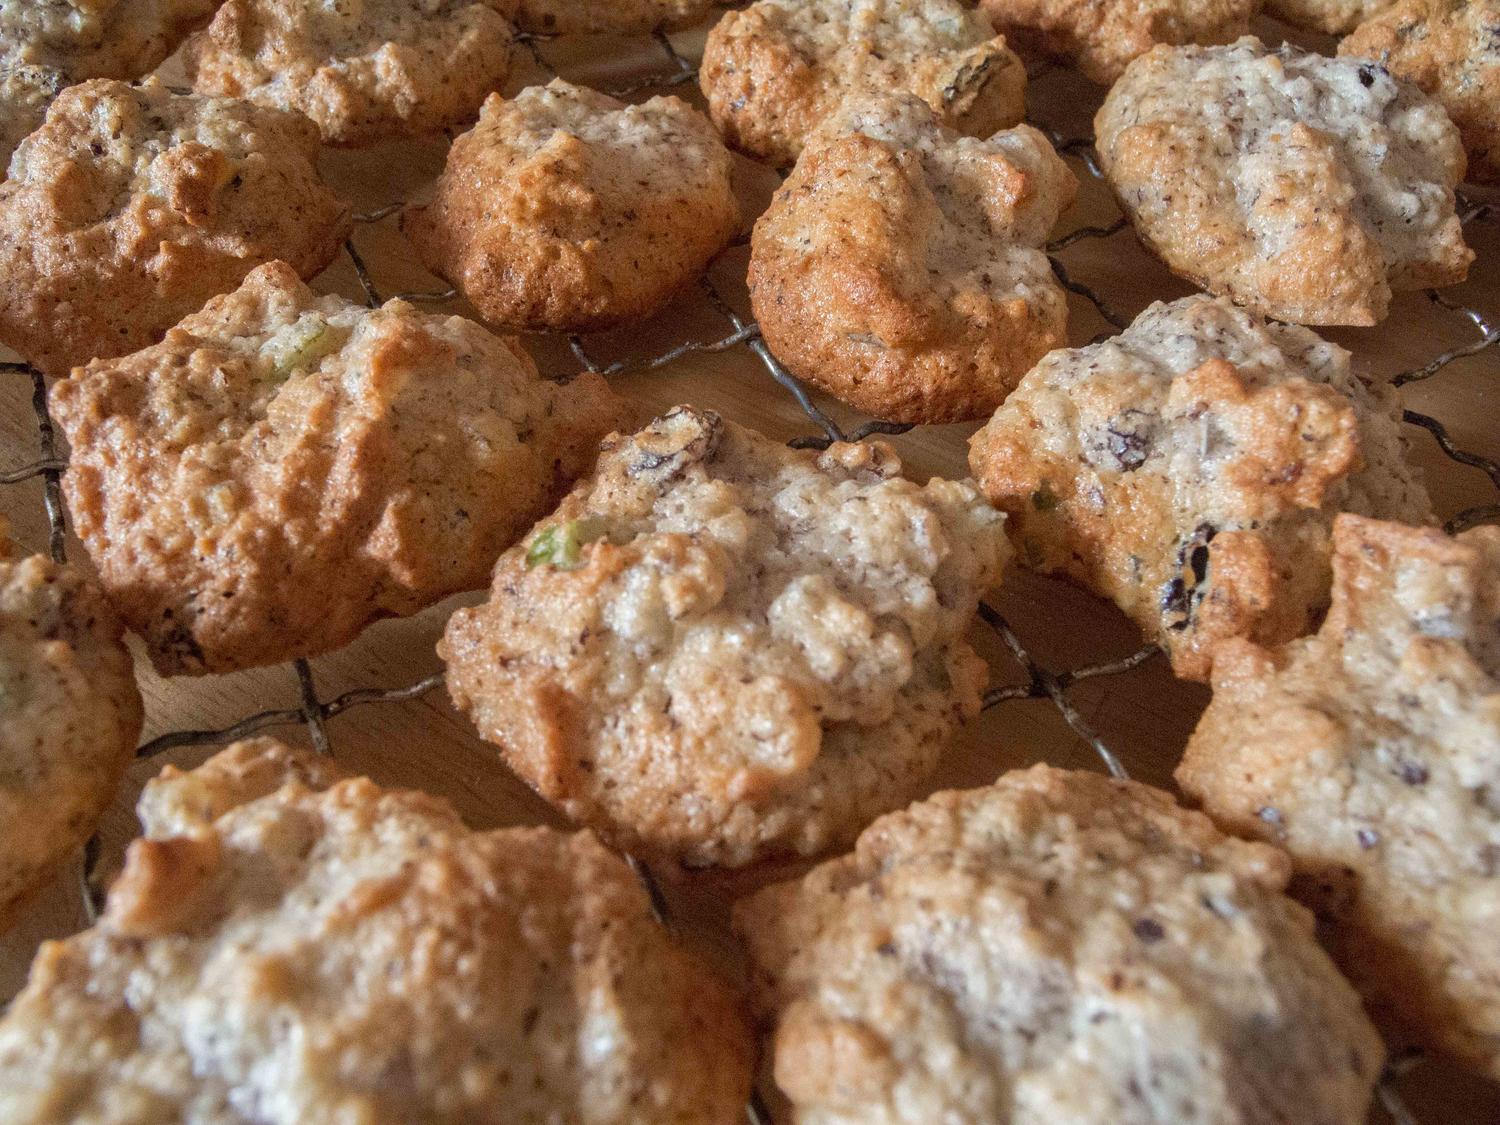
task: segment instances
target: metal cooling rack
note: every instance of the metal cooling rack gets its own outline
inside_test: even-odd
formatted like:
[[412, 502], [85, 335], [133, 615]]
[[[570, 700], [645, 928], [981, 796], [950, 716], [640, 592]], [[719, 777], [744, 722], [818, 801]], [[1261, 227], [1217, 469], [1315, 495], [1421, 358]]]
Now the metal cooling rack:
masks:
[[[801, 383], [770, 353], [755, 324], [737, 313], [706, 272], [698, 284], [707, 303], [725, 323], [726, 334], [712, 340], [688, 340], [656, 355], [604, 364], [593, 358], [582, 335], [567, 336], [569, 349], [584, 369], [606, 376], [660, 368], [697, 353], [718, 353], [743, 348], [754, 354], [770, 378], [791, 396], [819, 433], [792, 439], [793, 448], [823, 449], [837, 442], [908, 433], [914, 426], [869, 420], [847, 431], [816, 404]], [[357, 689], [328, 700], [321, 699], [309, 661], [300, 658], [289, 665], [300, 689], [298, 707], [259, 711], [221, 729], [179, 730], [159, 735], [137, 748], [137, 759], [150, 759], [177, 748], [228, 743], [274, 727], [303, 724], [317, 753], [333, 754], [329, 720], [357, 706], [399, 704], [421, 698], [444, 684], [443, 672], [403, 687]], [[981, 603], [978, 615], [997, 635], [1024, 674], [1021, 682], [991, 688], [984, 697], [985, 709], [1023, 700], [1048, 699], [1072, 731], [1094, 750], [1107, 772], [1121, 779], [1129, 776], [1119, 756], [1095, 731], [1069, 697], [1070, 689], [1083, 681], [1128, 673], [1161, 654], [1158, 645], [1148, 645], [1122, 659], [1059, 671], [1045, 666], [1032, 652], [997, 609]], [[0, 371], [30, 379], [41, 457], [36, 461], [0, 474], [0, 487], [42, 478], [51, 558], [65, 562], [66, 518], [60, 482], [68, 463], [59, 454], [57, 432], [48, 410], [48, 388], [43, 374], [24, 363], [0, 362]], [[1472, 324], [1477, 337], [1391, 379], [1396, 388], [1430, 379], [1456, 361], [1500, 346], [1500, 328], [1482, 311], [1459, 304], [1435, 290], [1427, 290], [1429, 300]], [[1046, 249], [1059, 285], [1090, 303], [1103, 321], [1119, 332], [1129, 324], [1096, 290], [1074, 278], [1059, 254], [1082, 240], [1114, 238], [1130, 229], [1124, 214], [1106, 226], [1083, 226], [1047, 244]], [[697, 79], [696, 64], [680, 52], [666, 33], [652, 34], [663, 56], [663, 70], [604, 91], [616, 97], [686, 85]], [[1403, 420], [1428, 432], [1446, 457], [1459, 464], [1483, 471], [1500, 494], [1500, 462], [1458, 448], [1439, 419], [1407, 409]], [[1395, 1079], [1421, 1061], [1421, 1055], [1410, 1053], [1392, 1060], [1377, 1089], [1378, 1099], [1394, 1125], [1419, 1125], [1395, 1087]], [[1058, 150], [1097, 181], [1104, 179], [1090, 139], [1068, 136], [1036, 122]], [[92, 923], [101, 909], [100, 892], [92, 880], [100, 846], [97, 835], [85, 847], [78, 886], [86, 915]], [[673, 924], [662, 888], [644, 862], [626, 856], [648, 894], [654, 914], [664, 926]], [[379, 306], [384, 298], [351, 237], [343, 246], [371, 308]], [[1449, 534], [1500, 518], [1499, 502], [1467, 508], [1444, 524]], [[547, 56], [546, 45], [557, 36], [520, 34], [517, 39], [544, 74], [563, 76]], [[1472, 203], [1460, 195], [1458, 212], [1464, 225], [1500, 220], [1500, 205]], [[457, 297], [455, 289], [392, 295], [417, 303], [442, 303]], [[401, 212], [403, 201], [355, 216], [356, 224], [373, 224]], [[750, 1125], [770, 1125], [771, 1116], [757, 1092], [746, 1110]]]

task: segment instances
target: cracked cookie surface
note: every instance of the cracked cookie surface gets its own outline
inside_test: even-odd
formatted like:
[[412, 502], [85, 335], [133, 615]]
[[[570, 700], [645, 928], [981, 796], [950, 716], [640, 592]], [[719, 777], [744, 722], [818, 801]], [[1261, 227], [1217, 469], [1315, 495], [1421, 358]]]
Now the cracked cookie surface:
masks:
[[76, 81], [92, 78], [131, 80], [144, 76], [168, 58], [189, 34], [211, 18], [220, 0], [0, 0], [0, 65], [33, 65], [59, 69]]

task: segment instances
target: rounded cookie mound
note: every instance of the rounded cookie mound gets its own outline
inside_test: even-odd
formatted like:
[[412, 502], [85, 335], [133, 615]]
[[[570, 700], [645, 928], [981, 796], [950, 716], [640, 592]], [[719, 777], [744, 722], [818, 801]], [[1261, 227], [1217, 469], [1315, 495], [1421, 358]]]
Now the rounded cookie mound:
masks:
[[1111, 90], [1095, 120], [1101, 164], [1142, 240], [1176, 273], [1271, 318], [1307, 324], [1373, 325], [1385, 317], [1393, 290], [1460, 283], [1473, 259], [1455, 212], [1454, 187], [1463, 177], [1464, 157], [1458, 132], [1437, 103], [1381, 68], [1355, 59], [1331, 59], [1289, 47], [1271, 50], [1249, 37], [1227, 47], [1158, 47], [1132, 64]]
[[739, 904], [735, 919], [750, 948], [761, 1012], [775, 1024], [775, 1078], [805, 1123], [1008, 1122], [1017, 1125], [1094, 1122], [1116, 1125], [1207, 1125], [1226, 1122], [1355, 1125], [1364, 1121], [1383, 1051], [1352, 990], [1317, 945], [1309, 915], [1282, 894], [1290, 866], [1277, 850], [1223, 837], [1203, 815], [1182, 810], [1166, 794], [1135, 783], [1038, 766], [983, 789], [944, 793], [878, 821], [862, 835], [852, 855], [822, 865], [801, 881], [773, 887]]
[[1439, 531], [1346, 516], [1334, 526], [1335, 603], [1319, 634], [1270, 651], [1242, 641], [1226, 648], [1214, 668], [1214, 695], [1175, 776], [1225, 829], [1270, 840], [1290, 852], [1298, 876], [1293, 889], [1317, 911], [1336, 959], [1364, 993], [1373, 1013], [1397, 1036], [1411, 1036], [1456, 1055], [1480, 1073], [1500, 1079], [1500, 810], [1500, 532], [1482, 527], [1451, 539]]
[[42, 124], [51, 103], [68, 84], [67, 76], [55, 68], [24, 66], [0, 66], [0, 180], [4, 179], [12, 154], [22, 141]]
[[488, 320], [517, 330], [586, 331], [649, 315], [697, 278], [740, 228], [739, 208], [731, 185], [731, 157], [705, 118], [677, 97], [660, 97], [630, 107], [604, 94], [556, 80], [544, 87], [530, 87], [511, 100], [490, 97], [475, 128], [455, 141], [432, 201], [407, 210], [402, 225], [430, 269], [454, 283]]
[[1266, 0], [1265, 13], [1294, 26], [1331, 35], [1339, 35], [1349, 32], [1362, 22], [1391, 7], [1395, 0]]
[[76, 81], [90, 78], [137, 79], [153, 70], [173, 53], [182, 40], [211, 17], [220, 0], [10, 0], [0, 5], [0, 65], [35, 65], [59, 69]]
[[191, 39], [184, 56], [190, 77], [199, 92], [242, 97], [259, 104], [300, 111], [313, 120], [327, 143], [349, 145], [445, 128], [471, 119], [488, 93], [501, 86], [509, 73], [512, 31], [504, 12], [515, 7], [496, 0], [357, 0], [353, 3], [309, 3], [304, 0], [226, 0], [207, 30]]
[[0, 931], [14, 921], [22, 902], [86, 841], [114, 794], [132, 758], [142, 723], [142, 706], [122, 628], [99, 592], [77, 569], [38, 556], [17, 558], [0, 535], [0, 826]]
[[75, 937], [42, 946], [25, 989], [0, 1021], [0, 1115], [7, 1123], [192, 1121], [201, 1125], [285, 1125], [333, 1121], [394, 1125], [416, 1122], [731, 1125], [743, 1121], [751, 1045], [727, 988], [653, 920], [647, 895], [624, 863], [587, 834], [570, 836], [544, 829], [470, 832], [447, 804], [421, 793], [382, 790], [367, 779], [334, 781], [323, 765], [263, 740], [231, 748], [194, 774], [166, 770], [141, 805], [147, 835], [133, 844], [100, 923]]
[[794, 163], [807, 137], [853, 91], [908, 92], [924, 99], [949, 127], [980, 138], [1019, 122], [1024, 115], [1025, 69], [984, 15], [954, 0], [758, 0], [746, 10], [726, 13], [708, 36], [699, 78], [715, 124], [734, 147], [784, 166]]
[[10, 178], [0, 185], [0, 340], [49, 373], [57, 375], [97, 357], [119, 356], [147, 345], [211, 297], [235, 288], [254, 267], [278, 257], [309, 278], [334, 257], [350, 225], [349, 208], [318, 178], [316, 133], [301, 116], [229, 100], [174, 94], [153, 79], [138, 87], [98, 79], [66, 89], [53, 103], [44, 122], [13, 159]]
[[957, 725], [978, 713], [987, 668], [963, 638], [982, 593], [998, 579], [1006, 553], [999, 516], [966, 484], [935, 480], [923, 487], [901, 478], [894, 453], [885, 444], [836, 444], [823, 454], [794, 451], [703, 411], [681, 406], [633, 436], [609, 439], [596, 470], [527, 541], [500, 559], [488, 604], [455, 613], [439, 646], [453, 699], [521, 777], [568, 814], [625, 848], [694, 865], [742, 865], [764, 855], [810, 854], [849, 841], [869, 819], [910, 799]]
[[1023, 125], [978, 141], [942, 127], [932, 109], [912, 94], [852, 98], [814, 133], [794, 171], [754, 229], [749, 279], [753, 310], [769, 348], [797, 375], [879, 418], [911, 423], [948, 422], [988, 416], [1027, 370], [1048, 351], [1066, 344], [1067, 304], [1041, 247], [1059, 214], [1072, 201], [1077, 182], [1041, 132]]
[[1478, 182], [1500, 183], [1500, 0], [1401, 0], [1363, 23], [1339, 45], [1339, 54], [1372, 59], [1400, 78], [1412, 82], [1438, 101], [1458, 127], [1467, 156], [1469, 178]]
[[600, 32], [634, 33], [681, 27], [696, 23], [713, 8], [714, 0], [519, 0], [516, 22], [522, 30], [540, 34], [562, 34]]
[[1389, 389], [1368, 387], [1351, 372], [1349, 354], [1302, 327], [1265, 322], [1224, 300], [1200, 295], [1149, 307], [1123, 334], [1092, 346], [1053, 353], [1036, 366], [971, 444], [970, 466], [986, 496], [1011, 516], [1008, 526], [1023, 561], [1036, 569], [1068, 575], [1117, 603], [1151, 639], [1166, 647], [1178, 675], [1206, 680], [1218, 646], [1235, 635], [1275, 644], [1312, 630], [1329, 602], [1331, 523], [1344, 511], [1419, 522], [1432, 519], [1427, 493], [1405, 459], [1398, 402]]
[[542, 381], [530, 361], [472, 321], [421, 312], [400, 300], [373, 311], [308, 289], [290, 268], [278, 262], [255, 271], [242, 286], [185, 320], [154, 348], [78, 370], [53, 391], [54, 413], [73, 450], [64, 483], [78, 533], [94, 558], [111, 599], [165, 674], [219, 672], [337, 649], [379, 616], [412, 613], [453, 593], [484, 585], [492, 562], [591, 465], [596, 442], [622, 420], [622, 407], [598, 376], [583, 374], [566, 385]]

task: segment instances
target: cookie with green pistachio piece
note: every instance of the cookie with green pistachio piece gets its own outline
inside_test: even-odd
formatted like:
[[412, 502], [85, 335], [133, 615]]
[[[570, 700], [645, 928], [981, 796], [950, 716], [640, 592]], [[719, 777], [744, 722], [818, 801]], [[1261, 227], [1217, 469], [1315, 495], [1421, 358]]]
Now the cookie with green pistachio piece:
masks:
[[1025, 69], [986, 16], [956, 0], [759, 0], [745, 10], [726, 13], [708, 36], [699, 78], [715, 124], [732, 146], [782, 166], [792, 165], [812, 131], [853, 92], [905, 92], [921, 96], [950, 128], [981, 138], [1023, 120]]
[[1052, 352], [1029, 373], [971, 444], [970, 465], [985, 495], [1012, 517], [1008, 526], [1024, 564], [1067, 576], [1117, 603], [1151, 639], [1166, 648], [1178, 676], [1206, 680], [1219, 646], [1233, 636], [1276, 644], [1313, 630], [1329, 602], [1331, 524], [1340, 511], [1419, 523], [1432, 520], [1431, 504], [1416, 472], [1408, 466], [1397, 401], [1389, 388], [1366, 385], [1352, 370], [1348, 353], [1304, 328], [1264, 321], [1222, 299], [1201, 295], [1148, 307], [1123, 334], [1084, 348]]
[[761, 857], [812, 854], [847, 842], [874, 816], [905, 803], [935, 766], [947, 737], [979, 708], [987, 669], [964, 638], [981, 595], [997, 580], [1008, 551], [997, 514], [970, 485], [934, 479], [923, 487], [903, 478], [893, 450], [881, 443], [836, 444], [822, 454], [793, 450], [704, 411], [681, 406], [634, 435], [614, 435], [604, 445], [596, 472], [497, 564], [488, 603], [454, 613], [439, 646], [452, 698], [520, 776], [563, 812], [631, 852], [695, 866], [745, 864]]
[[429, 314], [396, 299], [376, 310], [310, 291], [285, 264], [272, 263], [174, 328], [159, 346], [80, 369], [53, 390], [54, 413], [73, 450], [64, 484], [78, 533], [93, 556], [109, 596], [165, 673], [223, 672], [339, 648], [380, 616], [411, 614], [451, 594], [484, 585], [491, 564], [591, 466], [598, 440], [626, 418], [621, 401], [592, 373], [561, 383], [544, 381], [519, 347], [462, 318]]

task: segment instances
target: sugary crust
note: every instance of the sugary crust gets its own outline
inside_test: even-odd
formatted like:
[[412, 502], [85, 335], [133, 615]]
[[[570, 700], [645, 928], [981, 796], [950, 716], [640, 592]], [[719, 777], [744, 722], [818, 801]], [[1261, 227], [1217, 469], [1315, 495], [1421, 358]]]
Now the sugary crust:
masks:
[[122, 359], [92, 363], [55, 387], [52, 408], [73, 449], [65, 488], [78, 533], [91, 552], [111, 599], [165, 674], [219, 672], [337, 649], [379, 616], [412, 613], [452, 593], [484, 585], [492, 562], [591, 465], [596, 442], [624, 418], [622, 404], [596, 375], [583, 375], [564, 385], [541, 380], [529, 359], [476, 324], [393, 301], [374, 311], [310, 291], [288, 266], [273, 262], [172, 330], [161, 344]]
[[1339, 45], [1339, 54], [1373, 59], [1400, 78], [1412, 82], [1438, 101], [1459, 129], [1468, 159], [1468, 178], [1479, 182], [1500, 183], [1500, 0], [1400, 0], [1363, 23]]
[[740, 865], [766, 855], [812, 854], [849, 841], [872, 817], [908, 801], [958, 724], [978, 713], [986, 667], [963, 638], [981, 594], [997, 580], [1007, 552], [999, 518], [966, 484], [935, 480], [922, 487], [899, 477], [899, 462], [884, 444], [836, 445], [822, 455], [794, 451], [703, 411], [681, 406], [637, 434], [607, 440], [597, 469], [527, 541], [500, 558], [488, 604], [455, 613], [439, 646], [453, 699], [519, 775], [567, 814], [633, 851], [693, 865]]
[[875, 417], [910, 423], [946, 422], [987, 417], [1042, 354], [1066, 344], [1067, 301], [1040, 246], [1077, 189], [1074, 177], [1043, 135], [1025, 124], [978, 141], [943, 127], [931, 109], [913, 94], [852, 98], [817, 129], [790, 177], [754, 229], [749, 277], [752, 305], [766, 343], [793, 372]]
[[13, 159], [10, 178], [0, 185], [0, 339], [43, 370], [59, 375], [94, 358], [122, 355], [157, 341], [167, 329], [215, 295], [233, 289], [260, 263], [280, 258], [309, 278], [333, 258], [350, 226], [350, 209], [318, 178], [316, 133], [303, 117], [225, 99], [174, 94], [153, 79], [138, 87], [99, 79], [68, 88], [54, 100], [43, 125]]
[[1149, 307], [1125, 333], [1096, 345], [1049, 354], [1025, 379], [971, 444], [970, 466], [986, 496], [1011, 516], [1007, 525], [1023, 561], [1037, 569], [1067, 575], [1119, 604], [1150, 638], [1167, 648], [1179, 676], [1206, 680], [1219, 646], [1234, 636], [1277, 644], [1312, 630], [1328, 604], [1333, 517], [1344, 511], [1421, 523], [1433, 518], [1425, 488], [1406, 462], [1396, 397], [1385, 387], [1368, 387], [1351, 372], [1349, 354], [1299, 326], [1268, 323], [1223, 299], [1200, 295]]
[[[13, 1125], [134, 1125], [185, 1120], [202, 1125], [297, 1125], [306, 1121], [399, 1125], [418, 1122], [728, 1125], [742, 1121], [749, 1085], [750, 1043], [728, 990], [654, 922], [646, 894], [624, 863], [587, 834], [568, 836], [540, 828], [471, 833], [446, 804], [424, 794], [382, 790], [366, 779], [334, 781], [322, 766], [265, 741], [227, 750], [236, 760], [204, 777], [171, 773], [155, 783], [145, 817], [147, 837], [133, 844], [100, 923], [76, 937], [42, 946], [27, 986], [0, 1022], [0, 1118]], [[196, 786], [191, 803], [214, 814], [161, 824], [153, 814], [182, 786]], [[260, 752], [273, 757], [264, 767], [245, 761]]]
[[0, 534], [0, 827], [0, 932], [13, 922], [25, 899], [86, 841], [112, 797], [130, 762], [142, 722], [142, 706], [121, 626], [97, 589], [77, 570], [39, 556], [15, 557]]
[[1355, 996], [1316, 943], [1310, 916], [1282, 894], [1290, 868], [1280, 851], [1223, 837], [1203, 816], [1180, 809], [1167, 794], [1133, 783], [1039, 766], [975, 791], [944, 793], [878, 821], [862, 835], [852, 855], [822, 865], [800, 882], [775, 886], [739, 904], [735, 918], [754, 962], [759, 1008], [775, 1024], [775, 1075], [802, 1125], [860, 1125], [1109, 1122], [1113, 1125], [1180, 1125], [1285, 1122], [1355, 1125], [1363, 1121], [1384, 1053]]
[[518, 26], [525, 31], [544, 34], [555, 33], [606, 32], [635, 33], [688, 26], [702, 20], [713, 6], [714, 0], [520, 0], [515, 18]]
[[1454, 186], [1464, 177], [1464, 157], [1458, 132], [1437, 102], [1380, 68], [1356, 59], [1330, 59], [1287, 46], [1272, 51], [1248, 36], [1227, 47], [1158, 47], [1136, 61], [1111, 90], [1095, 120], [1100, 160], [1138, 234], [1173, 271], [1271, 318], [1307, 324], [1373, 325], [1385, 317], [1392, 291], [1453, 284], [1464, 280], [1473, 257], [1454, 211]]
[[136, 79], [148, 74], [173, 53], [186, 36], [209, 20], [220, 0], [0, 0], [0, 66], [31, 65], [58, 68], [75, 81], [91, 78]]
[[1225, 829], [1274, 841], [1290, 852], [1298, 874], [1293, 889], [1317, 910], [1333, 952], [1377, 1016], [1396, 1036], [1414, 1035], [1495, 1079], [1500, 1071], [1500, 802], [1500, 529], [1480, 528], [1451, 539], [1438, 531], [1341, 515], [1334, 528], [1334, 604], [1320, 633], [1271, 652], [1243, 641], [1226, 647], [1214, 670], [1214, 695], [1177, 772], [1177, 780]]
[[1265, 0], [1266, 13], [1294, 26], [1331, 35], [1345, 34], [1365, 20], [1377, 15], [1392, 5], [1393, 0]]
[[1024, 118], [1025, 68], [981, 13], [967, 9], [957, 0], [759, 0], [743, 11], [727, 12], [708, 35], [699, 78], [714, 123], [732, 146], [782, 166], [793, 164], [809, 134], [852, 92], [908, 92], [923, 98], [941, 117], [942, 123], [972, 136], [985, 137]]
[[1117, 80], [1129, 63], [1158, 44], [1224, 44], [1248, 33], [1251, 18], [1259, 12], [1262, 0], [996, 0], [981, 0], [980, 6], [1013, 45], [1034, 49], [1077, 66], [1090, 80], [1106, 86]]
[[300, 111], [315, 122], [327, 143], [352, 145], [455, 126], [472, 119], [485, 97], [504, 83], [510, 68], [512, 29], [506, 17], [515, 5], [497, 0], [339, 0], [333, 3], [309, 3], [304, 0], [225, 0], [208, 29], [188, 42], [184, 57], [191, 80], [200, 92], [241, 97], [263, 105]]
[[62, 72], [52, 68], [31, 66], [0, 66], [0, 179], [4, 178], [12, 154], [21, 141], [42, 124], [49, 105], [67, 84], [67, 78]]
[[485, 104], [478, 125], [455, 141], [431, 203], [408, 208], [402, 225], [430, 269], [454, 282], [489, 321], [518, 330], [585, 331], [650, 315], [699, 275], [740, 228], [740, 212], [731, 184], [731, 158], [708, 121], [679, 98], [661, 96], [631, 107], [603, 94], [556, 80], [544, 87], [529, 87], [510, 101], [494, 95]]

